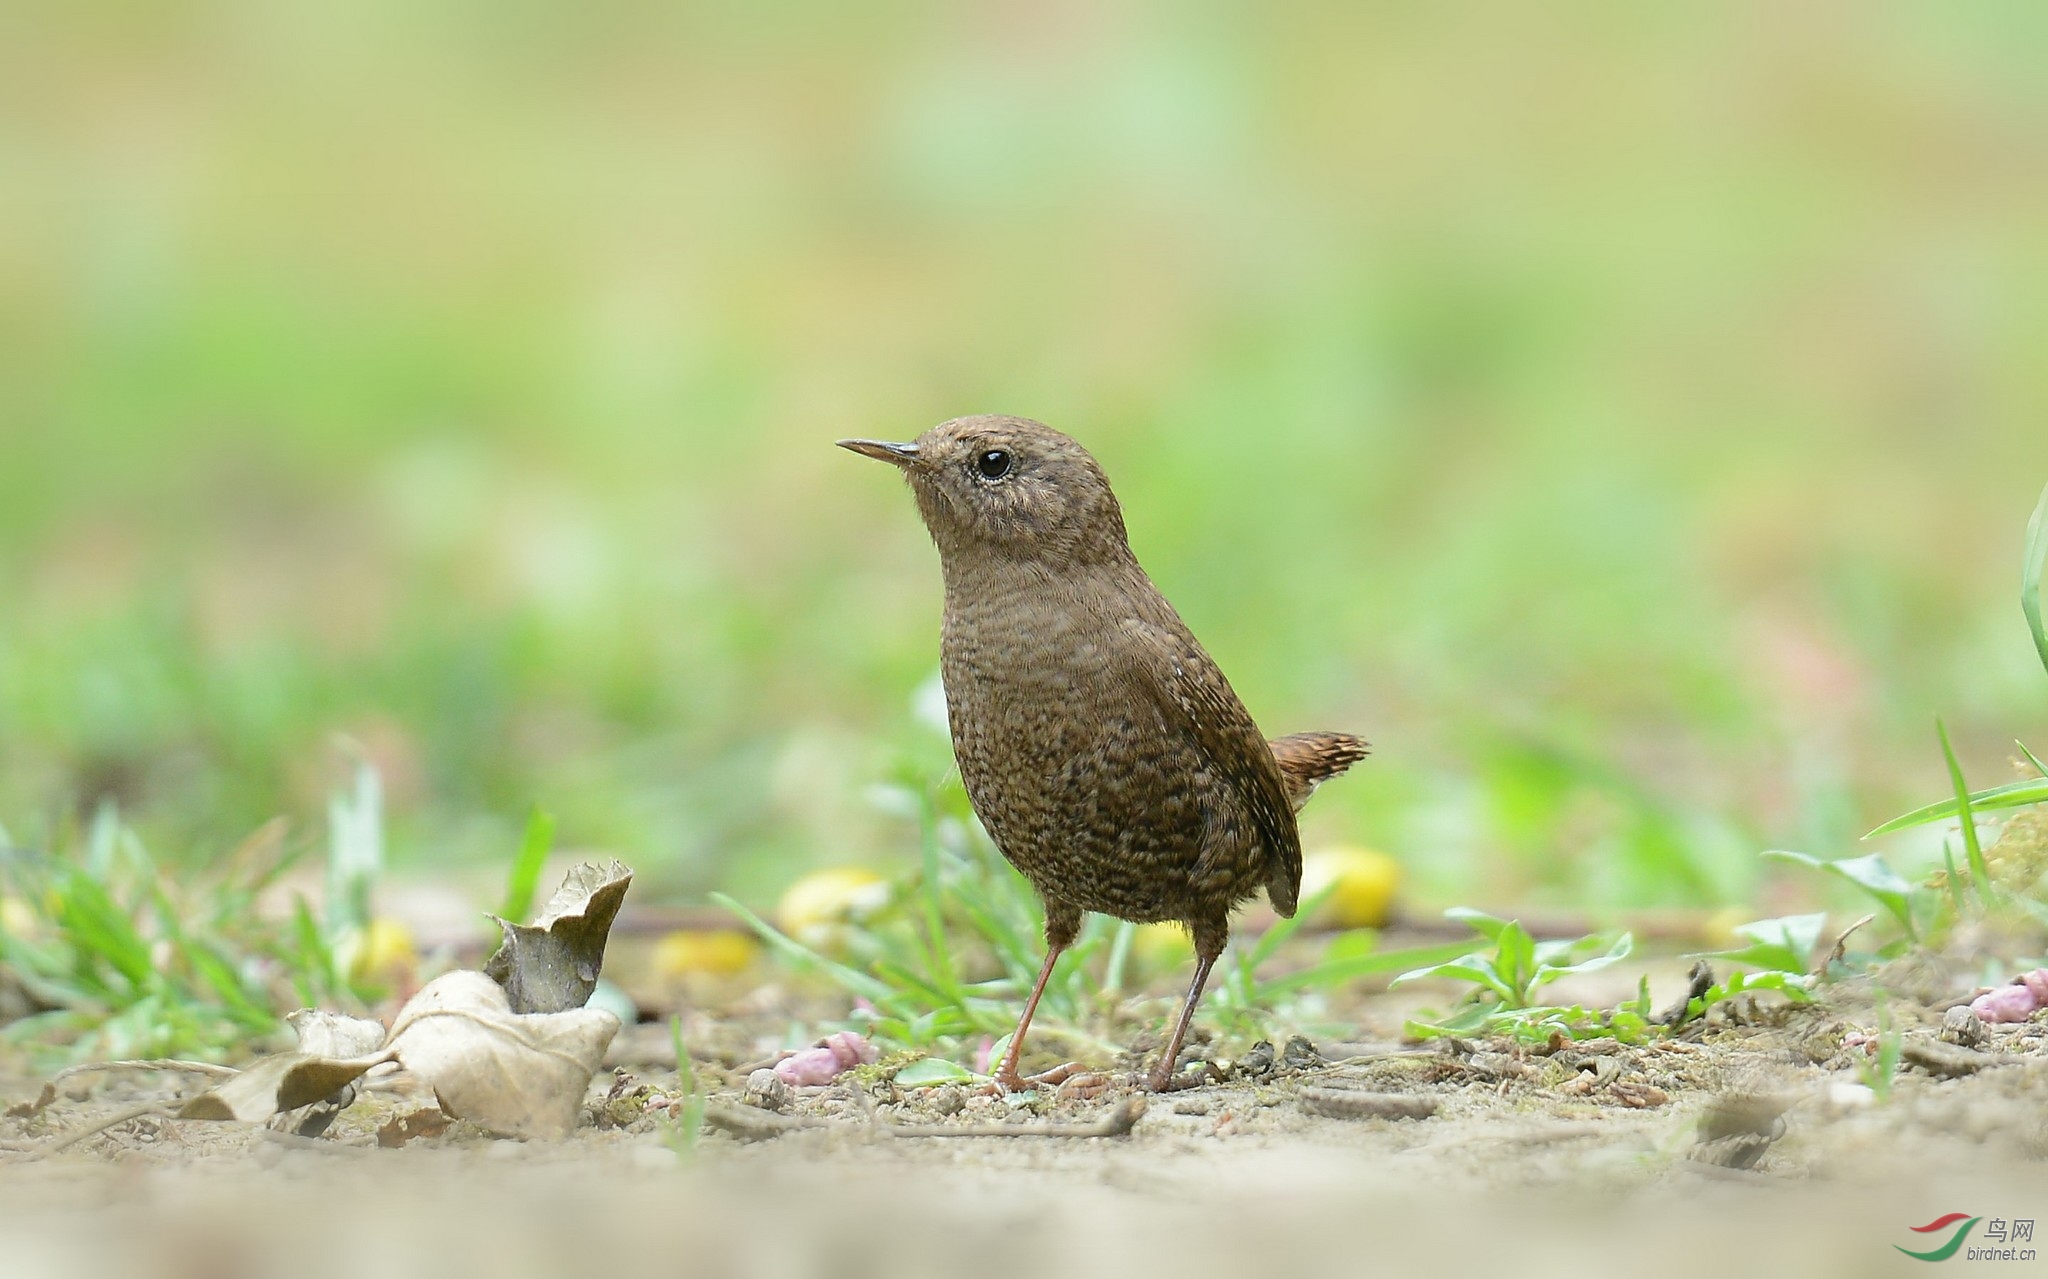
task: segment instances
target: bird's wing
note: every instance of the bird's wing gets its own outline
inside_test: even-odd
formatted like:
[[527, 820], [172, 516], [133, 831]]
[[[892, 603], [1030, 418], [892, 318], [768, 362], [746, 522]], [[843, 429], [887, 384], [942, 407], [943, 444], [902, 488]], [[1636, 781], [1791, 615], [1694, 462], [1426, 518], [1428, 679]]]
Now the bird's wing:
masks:
[[1302, 870], [1299, 838], [1287, 790], [1272, 750], [1219, 669], [1184, 626], [1131, 617], [1123, 620], [1123, 629], [1140, 642], [1140, 652], [1150, 659], [1136, 662], [1132, 677], [1153, 692], [1169, 722], [1181, 723], [1191, 733], [1206, 760], [1241, 799], [1269, 861], [1268, 896], [1275, 910], [1284, 917], [1294, 915]]

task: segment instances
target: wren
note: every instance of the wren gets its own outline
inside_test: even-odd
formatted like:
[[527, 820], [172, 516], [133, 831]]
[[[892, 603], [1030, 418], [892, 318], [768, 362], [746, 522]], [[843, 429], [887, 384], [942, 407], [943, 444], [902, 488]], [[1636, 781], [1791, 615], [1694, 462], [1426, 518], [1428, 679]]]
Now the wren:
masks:
[[1070, 437], [1037, 422], [1008, 416], [974, 416], [942, 423], [908, 444], [846, 439], [839, 446], [896, 466], [906, 478], [941, 557], [944, 583], [941, 668], [955, 753], [966, 793], [997, 848], [1027, 878], [1045, 902], [1048, 953], [994, 1080], [1004, 1090], [1056, 1083], [1077, 1073], [1072, 1064], [1025, 1080], [1017, 1069], [1027, 1030], [1053, 968], [1089, 910], [1134, 922], [1179, 921], [1192, 934], [1197, 966], [1168, 1045], [1149, 1076], [1150, 1088], [1165, 1091], [1213, 964], [1227, 944], [1232, 909], [1262, 889], [1281, 917], [1296, 912], [1302, 865], [1295, 813], [1318, 783], [1344, 771], [1366, 754], [1365, 743], [1345, 733], [1304, 733], [1267, 742], [1218, 668], [1130, 551], [1119, 505], [1096, 459]]

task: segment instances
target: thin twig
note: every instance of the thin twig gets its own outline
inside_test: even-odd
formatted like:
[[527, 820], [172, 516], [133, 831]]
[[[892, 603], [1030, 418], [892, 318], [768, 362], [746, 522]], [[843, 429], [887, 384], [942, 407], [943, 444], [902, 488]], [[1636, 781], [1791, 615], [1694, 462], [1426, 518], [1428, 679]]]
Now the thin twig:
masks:
[[818, 1118], [782, 1115], [753, 1107], [707, 1101], [703, 1114], [703, 1122], [708, 1126], [717, 1128], [745, 1141], [769, 1139], [800, 1129], [835, 1127], [830, 1121]]
[[169, 1116], [173, 1114], [175, 1103], [151, 1102], [126, 1109], [57, 1138], [35, 1150], [27, 1158], [30, 1163], [58, 1153], [90, 1137], [135, 1119], [155, 1115]]
[[56, 1102], [59, 1084], [72, 1077], [115, 1070], [145, 1070], [195, 1073], [217, 1078], [233, 1077], [241, 1072], [233, 1068], [210, 1063], [175, 1059], [133, 1059], [78, 1064], [61, 1070], [47, 1081], [36, 1101], [25, 1107], [11, 1107], [7, 1113], [20, 1117], [32, 1117]]

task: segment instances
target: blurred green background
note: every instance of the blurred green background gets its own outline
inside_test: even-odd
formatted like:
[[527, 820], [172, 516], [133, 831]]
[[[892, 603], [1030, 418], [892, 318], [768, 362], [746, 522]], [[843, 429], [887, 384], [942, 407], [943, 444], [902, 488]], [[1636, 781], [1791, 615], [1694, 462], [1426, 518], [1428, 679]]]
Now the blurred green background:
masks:
[[2048, 9], [2037, 5], [1444, 6], [1023, 3], [671, 5], [369, 0], [354, 4], [25, 4], [0, 12], [0, 822], [31, 843], [111, 798], [164, 855], [209, 859], [277, 813], [313, 842], [352, 741], [385, 775], [397, 858], [418, 868], [509, 856], [531, 803], [559, 813], [567, 844], [623, 856], [661, 893], [769, 893], [811, 865], [908, 857], [914, 840], [863, 796], [899, 755], [930, 749], [912, 704], [937, 665], [938, 565], [900, 483], [830, 445], [848, 434], [902, 437], [969, 411], [1033, 415], [1080, 436], [1116, 480], [1138, 552], [1269, 730], [1355, 728], [1378, 754], [1310, 810], [1310, 839], [1372, 843], [1407, 863], [1418, 902], [1692, 904], [1768, 899], [1755, 851], [1778, 844], [1838, 855], [1881, 818], [1946, 790], [1931, 718], [1947, 714], [1975, 783], [2004, 781], [2012, 734], [2043, 736], [2043, 684], [2015, 604], [2022, 525], [2048, 470]]

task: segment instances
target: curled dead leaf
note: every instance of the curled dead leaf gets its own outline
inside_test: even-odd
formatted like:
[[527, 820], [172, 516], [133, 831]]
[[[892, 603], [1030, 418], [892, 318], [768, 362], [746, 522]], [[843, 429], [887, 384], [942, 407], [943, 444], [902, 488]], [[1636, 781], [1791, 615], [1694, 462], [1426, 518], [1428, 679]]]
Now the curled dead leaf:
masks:
[[484, 972], [506, 990], [512, 1013], [555, 1013], [584, 1007], [594, 990], [601, 970], [609, 931], [632, 880], [632, 871], [615, 859], [605, 868], [586, 863], [573, 867], [532, 925], [519, 925], [492, 915], [504, 934], [502, 944], [486, 963]]
[[257, 1060], [236, 1076], [185, 1103], [176, 1113], [180, 1118], [263, 1122], [275, 1115], [319, 1102], [355, 1081], [368, 1070], [393, 1058], [391, 1053], [382, 1051], [347, 1059], [328, 1058], [300, 1052], [279, 1054]]
[[483, 973], [459, 970], [435, 979], [413, 997], [395, 1020], [387, 1048], [404, 1066], [429, 1082], [447, 1115], [472, 1120], [496, 1132], [525, 1137], [559, 1138], [568, 1136], [576, 1125], [584, 1093], [621, 1022], [607, 1011], [581, 1008], [551, 1013], [520, 1014], [513, 1011], [506, 991]]
[[320, 1009], [302, 1008], [287, 1015], [286, 1020], [297, 1036], [299, 1053], [334, 1058], [350, 1058], [371, 1054], [381, 1048], [386, 1038], [386, 1028], [381, 1022]]

